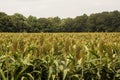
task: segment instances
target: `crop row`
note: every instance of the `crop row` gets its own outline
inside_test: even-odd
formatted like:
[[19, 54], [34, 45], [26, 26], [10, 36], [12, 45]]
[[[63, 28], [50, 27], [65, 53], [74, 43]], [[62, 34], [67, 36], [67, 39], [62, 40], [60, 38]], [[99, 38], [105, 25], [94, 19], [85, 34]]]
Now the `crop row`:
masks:
[[120, 33], [15, 33], [0, 33], [0, 79], [3, 80], [120, 80]]

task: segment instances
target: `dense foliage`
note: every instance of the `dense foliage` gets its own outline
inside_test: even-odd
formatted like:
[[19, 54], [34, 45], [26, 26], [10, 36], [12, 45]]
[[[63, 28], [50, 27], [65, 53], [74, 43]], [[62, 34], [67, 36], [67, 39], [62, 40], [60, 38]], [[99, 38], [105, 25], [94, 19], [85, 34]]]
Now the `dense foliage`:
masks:
[[41, 33], [37, 34], [19, 33], [13, 34], [15, 33], [1, 33], [0, 36], [0, 80], [120, 80], [120, 33], [69, 33]]
[[37, 18], [33, 16], [31, 16], [31, 15], [27, 18], [21, 14], [17, 13], [16, 13], [13, 15], [7, 15], [6, 13], [2, 12], [0, 12], [0, 31], [3, 32], [120, 32], [120, 12], [118, 11], [114, 11], [112, 12], [105, 12], [93, 14], [89, 15], [89, 16], [85, 14], [81, 16], [78, 16], [74, 18], [66, 18], [62, 19], [58, 17], [41, 18]]

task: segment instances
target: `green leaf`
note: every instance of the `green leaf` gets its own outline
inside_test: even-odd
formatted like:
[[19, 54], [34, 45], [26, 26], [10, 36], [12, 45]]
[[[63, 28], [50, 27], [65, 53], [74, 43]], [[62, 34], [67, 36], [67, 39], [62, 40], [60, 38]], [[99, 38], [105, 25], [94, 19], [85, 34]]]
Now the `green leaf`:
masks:
[[7, 80], [5, 77], [3, 70], [0, 68], [0, 73], [3, 80]]
[[29, 73], [26, 74], [30, 77], [28, 78], [31, 78], [31, 80], [34, 80], [34, 77]]

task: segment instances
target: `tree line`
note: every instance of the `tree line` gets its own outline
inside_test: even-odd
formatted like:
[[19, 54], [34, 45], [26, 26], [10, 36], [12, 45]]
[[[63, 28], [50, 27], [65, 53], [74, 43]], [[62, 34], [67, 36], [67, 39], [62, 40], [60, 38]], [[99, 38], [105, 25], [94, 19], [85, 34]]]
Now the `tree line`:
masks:
[[120, 32], [120, 12], [116, 10], [115, 11], [109, 12], [107, 12], [95, 13], [88, 16], [89, 15], [84, 14], [80, 16], [76, 16], [75, 18], [64, 18], [62, 19], [58, 17], [41, 18], [37, 18], [37, 17], [31, 15], [28, 17], [23, 16], [22, 14], [16, 13], [12, 15], [7, 15], [6, 13], [2, 12], [0, 12], [0, 32]]

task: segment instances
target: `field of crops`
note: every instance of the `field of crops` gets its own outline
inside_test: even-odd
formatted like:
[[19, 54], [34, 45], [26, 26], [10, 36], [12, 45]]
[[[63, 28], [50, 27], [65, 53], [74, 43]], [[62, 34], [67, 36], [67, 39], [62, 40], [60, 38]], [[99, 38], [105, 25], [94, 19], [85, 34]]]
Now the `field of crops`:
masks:
[[120, 80], [120, 33], [33, 33], [0, 33], [0, 80]]

